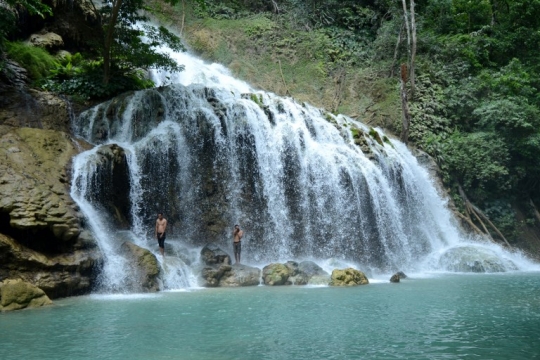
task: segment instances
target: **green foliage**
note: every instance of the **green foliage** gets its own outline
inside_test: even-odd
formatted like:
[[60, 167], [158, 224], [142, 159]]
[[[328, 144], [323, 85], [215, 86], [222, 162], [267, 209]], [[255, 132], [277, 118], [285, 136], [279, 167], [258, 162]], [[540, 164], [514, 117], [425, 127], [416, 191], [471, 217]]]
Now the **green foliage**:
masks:
[[46, 76], [50, 70], [54, 68], [58, 65], [58, 61], [44, 49], [15, 41], [14, 43], [7, 43], [6, 49], [8, 56], [26, 69], [32, 80], [39, 80]]
[[152, 81], [145, 78], [145, 74], [141, 71], [134, 70], [130, 72], [126, 69], [114, 69], [113, 76], [108, 84], [103, 84], [103, 64], [99, 61], [86, 61], [81, 59], [80, 54], [75, 54], [70, 60], [63, 63], [49, 73], [49, 78], [41, 82], [42, 89], [68, 95], [83, 99], [107, 99], [127, 91], [138, 90], [152, 87], [154, 85]]
[[463, 184], [464, 189], [479, 199], [485, 199], [489, 193], [497, 193], [511, 188], [510, 178], [509, 163], [510, 156], [506, 145], [502, 139], [495, 134], [486, 132], [464, 133], [456, 131], [447, 139], [443, 142], [445, 157], [445, 167], [457, 180], [461, 184]]

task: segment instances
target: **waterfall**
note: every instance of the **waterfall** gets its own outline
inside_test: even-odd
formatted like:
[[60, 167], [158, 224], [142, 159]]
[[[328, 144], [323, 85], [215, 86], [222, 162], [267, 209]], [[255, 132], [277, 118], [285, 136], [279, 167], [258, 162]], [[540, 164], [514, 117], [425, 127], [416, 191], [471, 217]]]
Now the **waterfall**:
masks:
[[475, 264], [487, 271], [523, 269], [531, 264], [518, 255], [506, 252], [498, 246], [470, 239], [462, 233], [426, 171], [403, 143], [386, 136], [383, 132], [341, 115], [336, 116], [306, 104], [253, 89], [249, 85], [230, 76], [224, 67], [214, 64], [209, 65], [186, 53], [170, 55], [186, 67], [185, 73], [152, 72], [152, 78], [159, 87], [120, 96], [82, 113], [75, 123], [76, 134], [96, 146], [75, 158], [72, 195], [85, 215], [105, 255], [103, 283], [107, 289], [121, 289], [123, 281], [130, 276], [117, 250], [122, 238], [116, 230], [122, 228], [134, 243], [157, 253], [157, 245], [153, 235], [156, 213], [163, 212], [169, 223], [167, 245], [176, 256], [163, 279], [167, 288], [196, 286], [197, 249], [212, 241], [231, 253], [231, 232], [237, 222], [244, 230], [243, 261], [255, 265], [294, 259], [312, 259], [321, 262], [331, 259], [357, 265], [361, 269], [375, 272], [440, 270], [461, 271], [459, 263], [468, 254], [483, 254], [499, 265], [489, 269], [486, 264]]

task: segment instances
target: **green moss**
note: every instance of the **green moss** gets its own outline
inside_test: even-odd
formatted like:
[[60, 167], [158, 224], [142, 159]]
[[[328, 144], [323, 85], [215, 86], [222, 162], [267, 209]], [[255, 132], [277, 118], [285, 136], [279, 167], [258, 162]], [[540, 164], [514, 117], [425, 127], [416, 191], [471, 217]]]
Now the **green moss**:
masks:
[[383, 140], [381, 138], [379, 134], [374, 128], [370, 128], [369, 135], [378, 143], [382, 146], [384, 146]]
[[264, 105], [262, 95], [259, 94], [259, 95], [252, 93], [250, 95], [250, 99], [258, 105], [258, 106], [262, 108]]
[[7, 51], [8, 57], [14, 60], [27, 70], [32, 80], [39, 80], [45, 77], [51, 69], [56, 68], [59, 64], [55, 57], [42, 48], [32, 46], [19, 42], [7, 43]]
[[353, 139], [359, 139], [363, 133], [362, 130], [361, 130], [357, 128], [351, 128], [351, 132], [353, 137]]

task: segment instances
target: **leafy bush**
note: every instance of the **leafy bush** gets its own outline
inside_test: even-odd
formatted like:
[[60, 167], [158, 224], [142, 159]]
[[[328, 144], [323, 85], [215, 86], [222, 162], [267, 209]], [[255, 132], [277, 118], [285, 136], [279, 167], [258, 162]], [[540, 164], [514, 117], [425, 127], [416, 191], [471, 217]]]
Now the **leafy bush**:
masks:
[[12, 43], [7, 43], [7, 51], [8, 57], [14, 60], [27, 70], [30, 76], [34, 80], [39, 80], [47, 76], [48, 72], [58, 66], [59, 64], [55, 57], [48, 53], [46, 50], [19, 42], [14, 42]]
[[42, 82], [41, 87], [46, 90], [87, 99], [103, 99], [115, 96], [123, 92], [148, 88], [154, 85], [152, 81], [145, 78], [145, 73], [142, 71], [122, 71], [119, 69], [112, 74], [111, 81], [107, 84], [103, 84], [103, 74], [102, 63], [99, 61], [82, 61], [80, 66], [73, 66], [71, 62], [67, 62], [65, 66], [59, 66], [54, 70], [51, 71], [49, 78]]
[[445, 169], [463, 185], [465, 190], [471, 192], [476, 198], [481, 199], [485, 198], [488, 193], [495, 194], [502, 191], [507, 190], [511, 187], [510, 180], [509, 161], [510, 157], [505, 141], [495, 134], [486, 132], [466, 133], [456, 131], [447, 139], [443, 143], [445, 155]]

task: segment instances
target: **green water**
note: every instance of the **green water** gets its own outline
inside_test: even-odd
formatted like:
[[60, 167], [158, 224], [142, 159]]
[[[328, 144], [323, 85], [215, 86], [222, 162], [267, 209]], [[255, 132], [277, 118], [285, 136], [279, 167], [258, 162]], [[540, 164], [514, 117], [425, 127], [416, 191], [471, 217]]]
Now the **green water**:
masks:
[[53, 307], [0, 314], [0, 359], [321, 359], [540, 359], [540, 273], [495, 275], [437, 275], [433, 277], [403, 280], [400, 284], [383, 283], [351, 288], [263, 287], [228, 289], [210, 289], [149, 295], [107, 296], [94, 295], [56, 301]]

